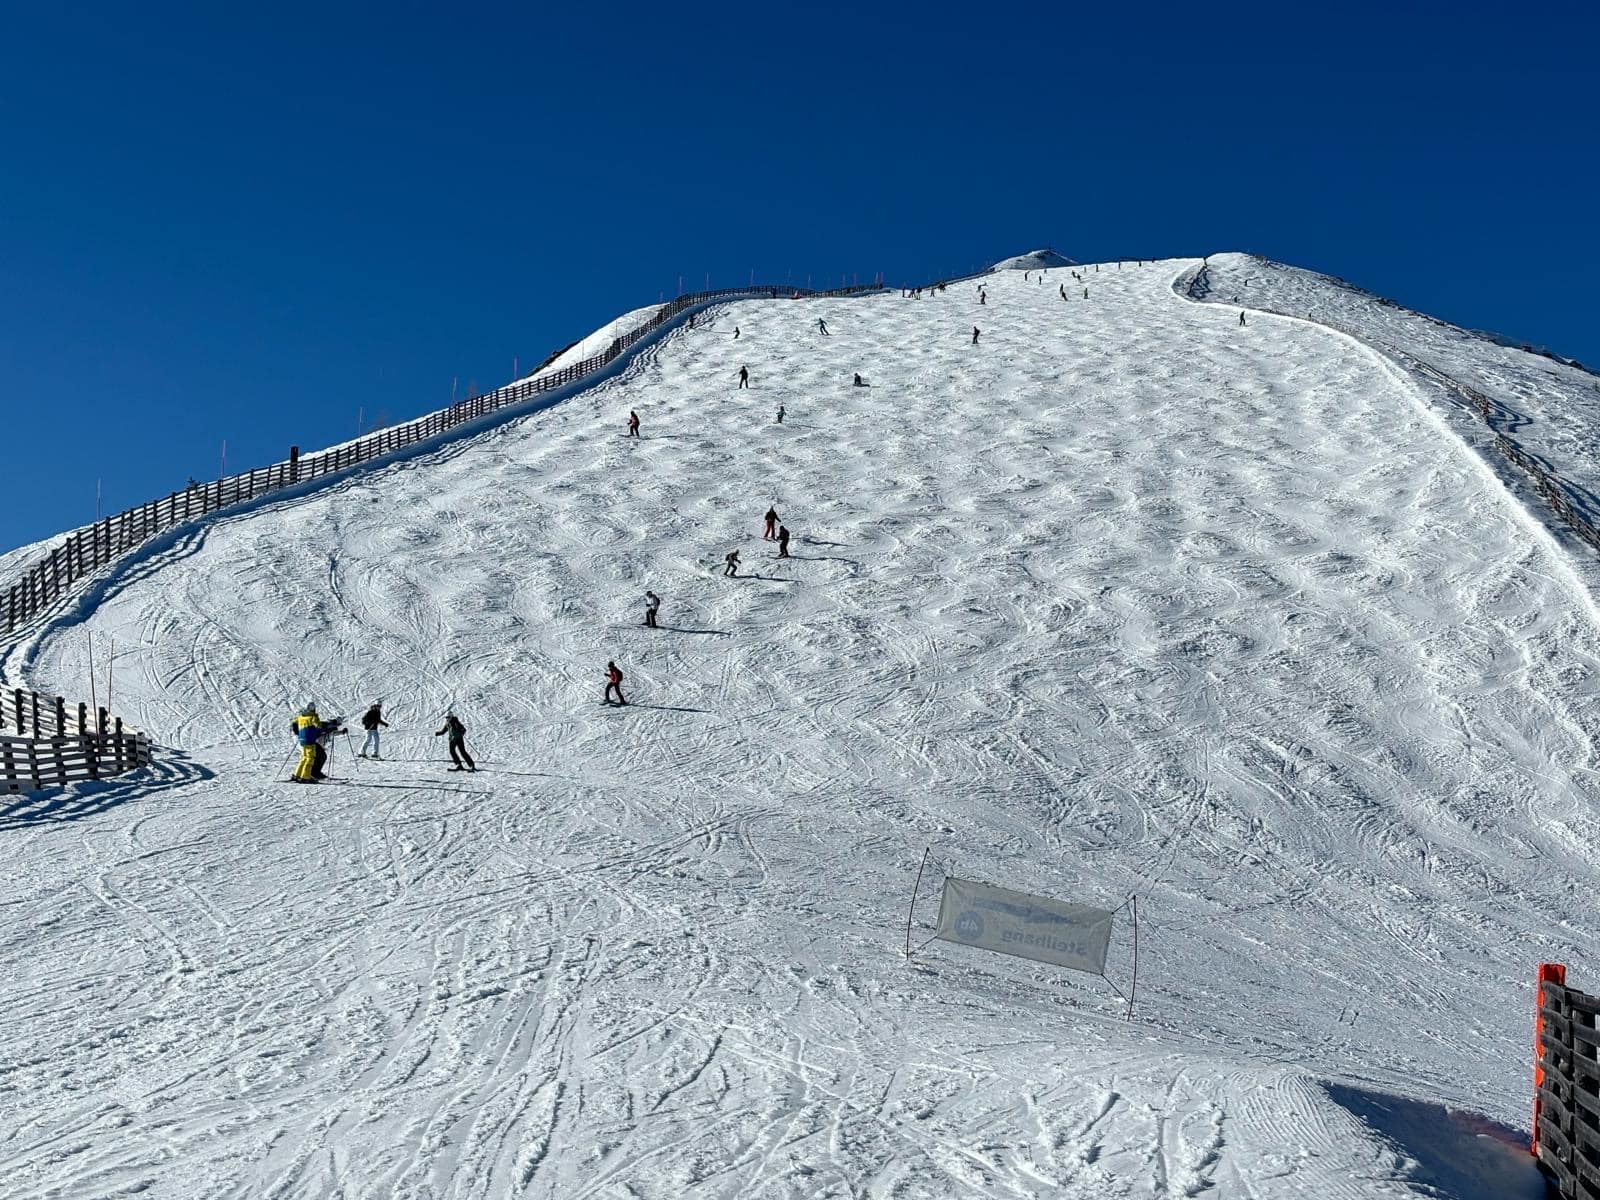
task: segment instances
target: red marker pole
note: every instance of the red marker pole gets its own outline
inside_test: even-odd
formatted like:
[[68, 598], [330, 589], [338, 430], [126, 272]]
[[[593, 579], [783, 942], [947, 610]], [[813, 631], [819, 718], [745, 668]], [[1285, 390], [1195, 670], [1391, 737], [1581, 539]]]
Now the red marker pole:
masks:
[[1537, 1158], [1539, 1146], [1539, 1124], [1541, 1113], [1541, 1102], [1540, 1091], [1544, 1082], [1542, 1055], [1544, 984], [1549, 983], [1565, 986], [1565, 964], [1540, 963], [1537, 969], [1535, 1001], [1534, 1042], [1534, 1094], [1532, 1132], [1530, 1142], [1530, 1153]]

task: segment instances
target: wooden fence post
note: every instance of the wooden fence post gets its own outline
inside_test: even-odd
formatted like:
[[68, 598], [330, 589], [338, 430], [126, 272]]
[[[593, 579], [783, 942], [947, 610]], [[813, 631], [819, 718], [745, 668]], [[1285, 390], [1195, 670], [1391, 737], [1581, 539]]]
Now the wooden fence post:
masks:
[[65, 733], [65, 698], [57, 695], [54, 706], [54, 717], [57, 735], [62, 737]]
[[288, 470], [288, 480], [290, 484], [297, 482], [299, 473], [299, 446], [291, 446], [289, 451]]
[[40, 728], [39, 705], [39, 696], [35, 693], [30, 693], [30, 709], [31, 727], [36, 738], [39, 736]]

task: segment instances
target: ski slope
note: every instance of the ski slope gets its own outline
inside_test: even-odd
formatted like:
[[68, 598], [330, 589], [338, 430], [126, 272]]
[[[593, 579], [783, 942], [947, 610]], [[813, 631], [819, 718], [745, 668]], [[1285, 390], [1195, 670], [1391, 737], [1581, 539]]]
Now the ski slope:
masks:
[[[1011, 270], [919, 298], [750, 301], [712, 309], [573, 401], [452, 445], [210, 526], [117, 574], [94, 609], [11, 649], [7, 670], [72, 694], [87, 674], [86, 631], [117, 646], [116, 708], [174, 751], [156, 777], [4, 809], [0, 1190], [13, 1195], [544, 1197], [1535, 1197], [1540, 1185], [1526, 1154], [1532, 965], [1549, 956], [1594, 979], [1596, 610], [1573, 562], [1394, 365], [1319, 327], [1190, 302], [1172, 290], [1192, 262], [1073, 268], [1036, 281]], [[1134, 1022], [1102, 981], [935, 942], [907, 963], [900, 952], [913, 876], [926, 846], [956, 874], [1108, 908], [1140, 896], [1139, 1004]], [[334, 786], [288, 787], [287, 716], [306, 702], [351, 715], [382, 696], [392, 725], [381, 764], [334, 755]], [[454, 705], [482, 771], [449, 774], [436, 730]], [[787, 563], [758, 534], [772, 503], [796, 538]], [[626, 672], [627, 709], [599, 704], [608, 658]], [[664, 595], [661, 631], [640, 628], [645, 587]], [[1109, 970], [1125, 988], [1131, 966], [1123, 923]], [[930, 933], [938, 869], [918, 912], [919, 941]], [[721, 556], [737, 546], [747, 575], [723, 579]]]

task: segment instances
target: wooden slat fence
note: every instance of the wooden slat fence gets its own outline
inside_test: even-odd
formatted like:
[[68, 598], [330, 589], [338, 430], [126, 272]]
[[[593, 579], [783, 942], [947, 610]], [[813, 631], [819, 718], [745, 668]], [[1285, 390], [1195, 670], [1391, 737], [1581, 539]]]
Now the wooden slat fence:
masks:
[[1546, 963], [1540, 967], [1537, 998], [1535, 1096], [1533, 1152], [1563, 1200], [1600, 1200], [1600, 1027], [1600, 998], [1566, 986], [1564, 966]]
[[19, 688], [0, 694], [0, 792], [18, 792], [60, 785], [77, 780], [105, 778], [149, 763], [152, 749], [147, 738], [124, 727], [120, 718], [112, 717], [104, 707], [91, 711], [86, 703], [70, 704], [62, 696], [49, 697]]
[[289, 460], [206, 483], [192, 485], [100, 521], [75, 533], [27, 570], [0, 598], [0, 633], [12, 633], [72, 590], [73, 585], [165, 529], [203, 515], [394, 453], [485, 415], [564, 387], [599, 371], [690, 307], [722, 299], [847, 296], [881, 290], [876, 283], [824, 291], [779, 287], [721, 289], [687, 294], [661, 306], [648, 321], [616, 338], [600, 353], [535, 379], [525, 379], [405, 423], [391, 426], [351, 442], [304, 457], [292, 450]]
[[39, 738], [95, 734], [112, 728], [113, 722], [104, 706], [93, 712], [85, 703], [70, 704], [61, 696], [46, 696], [19, 688], [0, 694], [0, 735], [10, 733], [15, 736]]
[[117, 730], [98, 737], [92, 733], [67, 737], [30, 738], [0, 736], [0, 792], [32, 791], [84, 780], [96, 780], [116, 775], [148, 764], [151, 760], [151, 748], [147, 737]]

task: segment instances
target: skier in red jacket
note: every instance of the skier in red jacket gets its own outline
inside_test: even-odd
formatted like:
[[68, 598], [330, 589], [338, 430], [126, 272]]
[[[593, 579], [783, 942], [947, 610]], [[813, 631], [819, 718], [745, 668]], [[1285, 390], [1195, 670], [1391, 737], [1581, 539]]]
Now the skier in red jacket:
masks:
[[611, 696], [615, 691], [616, 699], [615, 704], [626, 706], [626, 701], [620, 687], [624, 675], [613, 661], [608, 661], [606, 672], [607, 684], [604, 700], [607, 704], [611, 703]]

